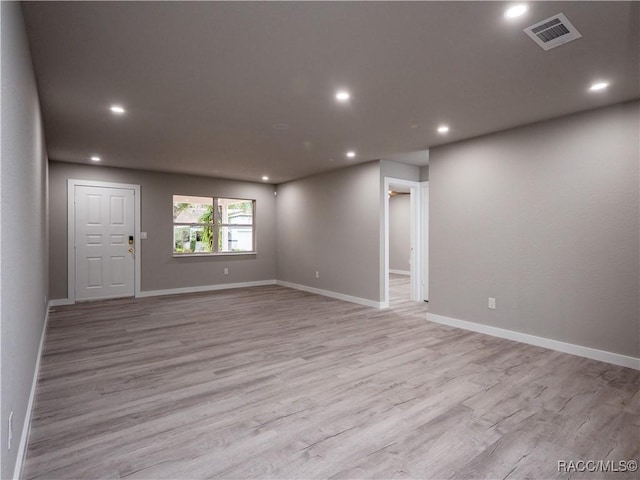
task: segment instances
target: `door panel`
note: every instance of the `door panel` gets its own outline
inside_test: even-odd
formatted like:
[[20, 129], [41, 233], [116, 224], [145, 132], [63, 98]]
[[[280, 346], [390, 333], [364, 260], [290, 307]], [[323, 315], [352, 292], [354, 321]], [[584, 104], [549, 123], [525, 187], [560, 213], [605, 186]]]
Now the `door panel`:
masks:
[[85, 258], [87, 270], [87, 288], [100, 288], [103, 283], [103, 271], [102, 264], [103, 260], [102, 257], [89, 257]]
[[135, 266], [133, 246], [128, 244], [128, 237], [134, 235], [134, 190], [103, 187], [75, 186], [75, 270], [76, 276], [75, 295], [77, 300], [89, 300], [130, 296], [134, 295]]

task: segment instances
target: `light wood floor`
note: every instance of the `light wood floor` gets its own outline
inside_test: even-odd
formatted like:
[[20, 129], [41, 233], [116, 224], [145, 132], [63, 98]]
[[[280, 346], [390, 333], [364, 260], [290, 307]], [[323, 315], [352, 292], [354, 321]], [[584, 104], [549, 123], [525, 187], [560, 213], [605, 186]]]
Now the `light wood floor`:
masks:
[[411, 306], [412, 302], [410, 300], [411, 296], [410, 285], [410, 276], [397, 274], [389, 274], [389, 285], [390, 307], [396, 309], [403, 306]]
[[501, 478], [638, 478], [630, 474], [559, 474], [557, 461], [639, 459], [640, 372], [440, 325], [425, 321], [426, 304], [397, 300], [391, 310], [382, 311], [276, 286], [268, 286], [201, 294], [109, 301], [57, 308], [50, 314], [24, 478], [181, 478]]

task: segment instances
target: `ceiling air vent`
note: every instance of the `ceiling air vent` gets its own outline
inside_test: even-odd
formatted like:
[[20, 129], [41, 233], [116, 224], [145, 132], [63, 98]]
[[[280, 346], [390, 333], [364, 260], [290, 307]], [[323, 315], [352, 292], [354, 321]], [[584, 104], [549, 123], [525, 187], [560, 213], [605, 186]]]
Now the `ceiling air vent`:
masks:
[[524, 32], [537, 44], [546, 51], [564, 44], [582, 37], [582, 36], [566, 17], [563, 13], [556, 15], [524, 29]]

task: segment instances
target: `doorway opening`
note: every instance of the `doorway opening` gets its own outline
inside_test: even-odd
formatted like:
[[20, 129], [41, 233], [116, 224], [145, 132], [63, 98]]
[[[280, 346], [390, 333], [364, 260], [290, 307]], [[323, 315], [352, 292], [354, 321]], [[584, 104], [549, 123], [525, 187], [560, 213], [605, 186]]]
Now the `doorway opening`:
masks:
[[397, 306], [409, 302], [419, 302], [424, 299], [422, 234], [423, 230], [421, 218], [422, 204], [422, 191], [421, 182], [385, 177], [384, 182], [384, 271], [384, 294], [383, 305], [389, 307]]
[[391, 185], [387, 193], [389, 204], [389, 303], [391, 307], [411, 300], [411, 249], [410, 188]]

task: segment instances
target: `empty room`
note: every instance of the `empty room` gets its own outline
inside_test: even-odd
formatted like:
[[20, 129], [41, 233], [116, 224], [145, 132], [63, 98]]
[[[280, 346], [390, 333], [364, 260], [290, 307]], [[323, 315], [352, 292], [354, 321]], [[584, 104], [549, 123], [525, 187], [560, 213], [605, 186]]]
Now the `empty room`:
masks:
[[331, 479], [637, 479], [640, 456], [640, 2], [0, 2], [1, 39], [0, 292], [0, 458], [2, 479]]

